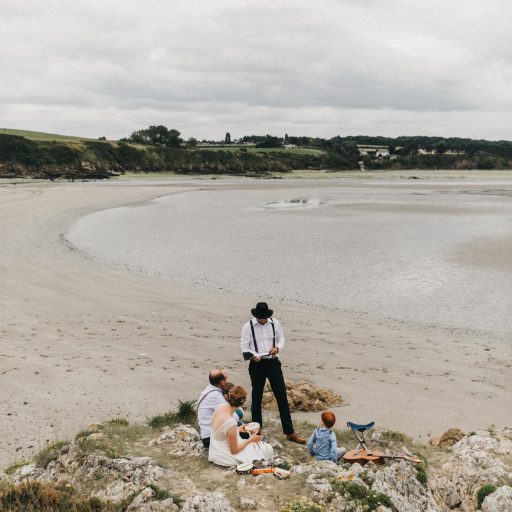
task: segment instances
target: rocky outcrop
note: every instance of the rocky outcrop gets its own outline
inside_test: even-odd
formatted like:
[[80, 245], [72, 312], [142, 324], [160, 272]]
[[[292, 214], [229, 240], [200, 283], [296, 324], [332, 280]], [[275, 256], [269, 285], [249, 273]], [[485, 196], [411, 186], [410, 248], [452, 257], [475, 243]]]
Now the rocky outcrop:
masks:
[[110, 458], [105, 455], [84, 454], [77, 444], [73, 444], [54, 461], [50, 462], [46, 468], [36, 468], [33, 464], [21, 467], [12, 475], [12, 482], [19, 483], [27, 479], [51, 482], [55, 484], [69, 484], [83, 492], [115, 502], [120, 502], [132, 494], [150, 485], [158, 485], [164, 488], [179, 488], [192, 493], [196, 488], [191, 481], [169, 470], [159, 466], [149, 457], [134, 457]]
[[430, 484], [440, 510], [448, 510], [458, 507], [463, 511], [467, 512], [476, 510], [476, 493], [483, 485], [490, 484], [499, 486], [512, 481], [512, 474], [509, 470], [506, 460], [510, 461], [512, 454], [512, 441], [505, 435], [482, 431], [472, 435], [463, 437], [460, 441], [453, 445], [451, 454], [447, 454], [447, 460], [442, 466], [440, 470], [433, 471]]
[[178, 425], [172, 428], [168, 427], [159, 437], [150, 441], [149, 446], [162, 445], [166, 445], [170, 454], [178, 456], [199, 456], [204, 455], [205, 451], [199, 436], [197, 430], [188, 425]]
[[[291, 411], [321, 411], [334, 406], [342, 405], [342, 398], [329, 390], [317, 387], [310, 383], [305, 381], [296, 382], [286, 381], [286, 388]], [[268, 384], [264, 391], [262, 404], [264, 408], [277, 411], [278, 407], [271, 389]]]
[[[496, 490], [483, 499], [482, 508], [484, 512], [512, 512], [512, 429], [483, 431], [462, 437], [451, 448], [433, 449], [433, 460], [425, 472], [418, 466], [405, 461], [392, 461], [380, 466], [370, 463], [347, 466], [327, 461], [317, 462], [295, 446], [279, 445], [280, 464], [289, 464], [288, 460], [303, 460], [291, 467], [290, 485], [286, 481], [277, 481], [271, 474], [238, 476], [233, 470], [217, 468], [208, 464], [196, 429], [188, 425], [178, 425], [167, 428], [149, 442], [151, 430], [131, 446], [139, 453], [151, 456], [109, 456], [108, 442], [116, 439], [116, 432], [103, 425], [92, 425], [77, 441], [61, 446], [43, 469], [31, 463], [18, 468], [8, 478], [12, 484], [32, 481], [73, 488], [81, 495], [92, 496], [123, 504], [128, 512], [177, 512], [178, 496], [184, 501], [183, 512], [232, 512], [236, 510], [275, 510], [275, 500], [280, 488], [298, 492], [310, 503], [313, 499], [324, 512], [363, 512], [368, 509], [383, 512], [476, 512], [478, 492]], [[454, 439], [461, 436], [453, 431], [444, 438]], [[373, 440], [376, 445], [384, 442], [382, 436]], [[226, 491], [226, 495], [219, 492], [202, 492], [213, 489]]]
[[376, 472], [374, 482], [372, 489], [388, 495], [397, 511], [398, 512], [408, 512], [412, 511], [423, 512], [437, 512], [438, 508], [430, 491], [419, 482], [416, 471], [410, 463], [402, 461]]

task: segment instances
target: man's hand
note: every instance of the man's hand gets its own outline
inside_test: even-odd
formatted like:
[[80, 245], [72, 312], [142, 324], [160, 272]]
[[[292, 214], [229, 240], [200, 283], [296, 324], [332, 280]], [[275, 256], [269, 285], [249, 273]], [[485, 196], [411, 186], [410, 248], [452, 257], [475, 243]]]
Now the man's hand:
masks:
[[279, 348], [278, 347], [274, 347], [269, 353], [270, 356], [274, 357], [278, 354], [279, 350]]
[[261, 361], [261, 357], [259, 355], [255, 355], [252, 360], [257, 363]]

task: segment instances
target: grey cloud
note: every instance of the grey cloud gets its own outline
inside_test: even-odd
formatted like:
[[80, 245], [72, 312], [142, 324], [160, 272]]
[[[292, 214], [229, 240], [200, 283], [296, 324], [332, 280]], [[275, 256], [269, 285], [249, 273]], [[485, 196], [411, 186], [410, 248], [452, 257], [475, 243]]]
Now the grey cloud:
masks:
[[350, 132], [392, 134], [423, 133], [500, 138], [509, 136], [506, 120], [512, 111], [512, 58], [508, 55], [511, 39], [508, 23], [512, 14], [512, 5], [502, 0], [486, 2], [456, 0], [419, 3], [406, 0], [375, 1], [345, 0], [296, 1], [204, 0], [183, 1], [151, 0], [142, 5], [134, 0], [74, 1], [2, 0], [0, 24], [0, 125], [97, 135], [122, 136], [148, 123], [163, 122], [198, 137], [218, 137], [228, 129], [239, 134], [274, 130], [325, 135]]

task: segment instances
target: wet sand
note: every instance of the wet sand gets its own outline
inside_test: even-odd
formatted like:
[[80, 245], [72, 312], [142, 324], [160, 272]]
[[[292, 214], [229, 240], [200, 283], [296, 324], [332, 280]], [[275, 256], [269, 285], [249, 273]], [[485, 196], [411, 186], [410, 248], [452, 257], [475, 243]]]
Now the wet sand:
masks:
[[[229, 370], [233, 381], [248, 385], [246, 367], [239, 357], [239, 331], [257, 297], [134, 272], [98, 262], [69, 247], [65, 237], [76, 221], [95, 211], [136, 204], [159, 197], [204, 188], [259, 188], [262, 182], [247, 180], [222, 180], [212, 183], [200, 180], [57, 184], [33, 183], [0, 186], [0, 336], [0, 425], [3, 434], [0, 441], [0, 462], [7, 464], [42, 446], [46, 440], [70, 436], [86, 424], [118, 415], [140, 420], [173, 407], [179, 398], [195, 398], [206, 382], [206, 374], [212, 366], [225, 365]], [[512, 423], [510, 371], [512, 361], [507, 341], [500, 336], [461, 329], [418, 324], [383, 318], [375, 314], [353, 313], [287, 302], [275, 305], [276, 315], [283, 323], [289, 342], [281, 357], [288, 379], [307, 379], [341, 393], [347, 403], [336, 410], [340, 422], [376, 420], [380, 426], [394, 428], [425, 438], [431, 432], [436, 434], [453, 425], [470, 431], [490, 425], [504, 426]], [[475, 251], [465, 246], [457, 257], [468, 258]], [[265, 182], [265, 187], [283, 187], [281, 182]], [[476, 264], [485, 264], [489, 258], [482, 256]], [[304, 187], [299, 180], [286, 186]]]

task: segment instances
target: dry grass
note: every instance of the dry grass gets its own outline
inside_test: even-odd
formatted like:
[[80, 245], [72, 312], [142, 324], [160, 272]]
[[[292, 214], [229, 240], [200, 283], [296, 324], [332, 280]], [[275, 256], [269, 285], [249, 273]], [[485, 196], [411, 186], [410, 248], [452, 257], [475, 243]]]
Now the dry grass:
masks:
[[10, 486], [0, 492], [0, 510], [3, 512], [34, 512], [122, 512], [126, 506], [124, 503], [116, 504], [96, 498], [86, 497], [79, 495], [70, 487], [58, 487], [52, 484], [30, 481], [17, 485]]

